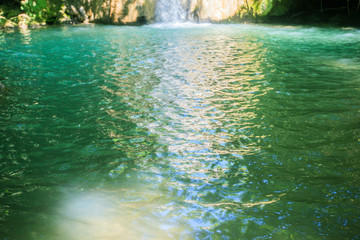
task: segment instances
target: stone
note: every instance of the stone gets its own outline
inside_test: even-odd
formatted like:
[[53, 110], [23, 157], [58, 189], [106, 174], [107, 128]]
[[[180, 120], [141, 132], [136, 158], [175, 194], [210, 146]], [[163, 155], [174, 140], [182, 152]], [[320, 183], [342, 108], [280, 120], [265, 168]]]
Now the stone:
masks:
[[[23, 28], [33, 25], [32, 20], [42, 24], [67, 24], [89, 22], [136, 25], [155, 21], [156, 5], [158, 0], [16, 0], [20, 3], [20, 9], [3, 5], [0, 6], [0, 12], [3, 16], [0, 19], [0, 27], [15, 27], [13, 23]], [[309, 0], [301, 1], [303, 0], [179, 0], [187, 14], [189, 20], [201, 22], [242, 22], [246, 21], [257, 22], [265, 21], [271, 18], [284, 17], [303, 11], [309, 11], [314, 12], [315, 5]], [[324, 17], [329, 23], [348, 22], [335, 16], [332, 20], [332, 15]], [[309, 22], [324, 21], [323, 17], [311, 16]], [[31, 21], [20, 12], [20, 10], [32, 17]]]
[[[280, 16], [288, 13], [291, 6], [295, 4], [293, 0], [181, 0], [184, 9], [188, 12], [188, 19], [202, 22], [211, 21], [209, 22], [238, 21], [265, 17], [268, 16]], [[156, 9], [156, 0], [68, 0], [64, 0], [65, 11], [69, 18], [76, 22], [97, 22], [119, 24], [141, 24], [154, 21]], [[60, 22], [67, 22], [66, 18], [58, 18]]]
[[8, 19], [9, 20], [14, 23], [18, 24], [19, 20], [17, 16], [15, 16]]
[[31, 17], [26, 14], [22, 13], [23, 14], [20, 14], [17, 16], [18, 20], [18, 24], [19, 28], [28, 28], [29, 25], [32, 20]]
[[18, 26], [17, 24], [9, 20], [8, 19], [4, 25], [4, 28], [14, 28]]
[[76, 22], [99, 22], [103, 23], [124, 24], [129, 24], [131, 25], [153, 21], [155, 17], [156, 0], [85, 0], [81, 1], [65, 1], [66, 12], [70, 18]]
[[39, 27], [42, 25], [38, 22], [34, 20], [32, 20], [28, 23], [28, 27], [34, 28]]

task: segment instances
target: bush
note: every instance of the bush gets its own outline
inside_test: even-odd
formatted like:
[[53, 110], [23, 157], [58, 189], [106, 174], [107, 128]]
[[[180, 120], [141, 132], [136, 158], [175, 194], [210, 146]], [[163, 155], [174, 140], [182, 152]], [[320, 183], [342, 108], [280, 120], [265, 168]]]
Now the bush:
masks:
[[21, 3], [20, 9], [28, 15], [33, 19], [40, 22], [45, 22], [47, 18], [47, 9], [48, 5], [47, 4], [47, 0], [22, 0]]

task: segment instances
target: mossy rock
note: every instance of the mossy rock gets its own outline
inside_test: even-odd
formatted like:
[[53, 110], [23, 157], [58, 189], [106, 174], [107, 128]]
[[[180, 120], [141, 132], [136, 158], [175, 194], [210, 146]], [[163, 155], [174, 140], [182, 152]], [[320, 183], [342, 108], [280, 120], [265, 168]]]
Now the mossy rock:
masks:
[[18, 24], [19, 20], [17, 16], [10, 18], [9, 20], [14, 23]]
[[2, 5], [0, 5], [0, 16], [4, 16], [4, 15], [6, 11], [5, 9], [4, 11], [4, 6]]
[[269, 15], [274, 16], [281, 16], [287, 14], [289, 11], [293, 2], [292, 0], [283, 0], [275, 2], [275, 3], [269, 13]]
[[4, 25], [4, 28], [14, 28], [18, 26], [17, 24], [9, 20], [8, 19]]
[[253, 1], [249, 1], [249, 11], [252, 11], [255, 17], [256, 16], [266, 16], [271, 10], [273, 6], [273, 0], [251, 0]]
[[42, 25], [40, 23], [34, 20], [31, 20], [28, 25], [29, 27], [34, 28], [39, 27]]
[[3, 28], [7, 20], [5, 17], [1, 16], [0, 17], [0, 28]]
[[32, 18], [26, 14], [22, 13], [24, 14], [19, 14], [17, 18], [18, 18], [18, 26], [21, 28], [27, 28], [29, 24], [32, 20]]

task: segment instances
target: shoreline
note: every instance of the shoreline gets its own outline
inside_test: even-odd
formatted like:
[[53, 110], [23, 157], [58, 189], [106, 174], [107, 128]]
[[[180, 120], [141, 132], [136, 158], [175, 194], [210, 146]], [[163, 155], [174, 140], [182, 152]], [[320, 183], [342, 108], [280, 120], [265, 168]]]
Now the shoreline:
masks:
[[[329, 8], [329, 9], [302, 11], [292, 11], [278, 16], [272, 15], [254, 15], [249, 11], [239, 12], [232, 16], [219, 20], [214, 20], [209, 17], [201, 19], [189, 16], [185, 19], [190, 22], [199, 23], [242, 24], [242, 23], [265, 24], [299, 25], [319, 27], [347, 27], [360, 28], [360, 12], [348, 12], [346, 8]], [[21, 10], [14, 7], [0, 5], [0, 30], [15, 29], [29, 29], [46, 27], [51, 26], [65, 26], [83, 24], [100, 24], [126, 26], [140, 26], [154, 23], [156, 18], [149, 18], [147, 21], [144, 17], [138, 16], [134, 21], [113, 21], [109, 18], [104, 18], [100, 19], [96, 18], [91, 19], [86, 17], [80, 20], [75, 16], [71, 16], [66, 13], [66, 9], [64, 6], [59, 10], [52, 13], [56, 17], [46, 18], [38, 18], [30, 13], [28, 14]]]
[[[354, 20], [346, 18], [346, 16], [336, 15], [330, 18], [321, 16], [319, 13], [313, 13], [313, 14], [291, 17], [293, 16], [267, 17], [252, 19], [232, 19], [217, 21], [197, 21], [192, 23], [230, 24], [270, 24], [303, 26], [316, 27], [326, 27], [343, 28], [347, 28], [347, 27], [360, 29], [360, 19], [356, 19]], [[137, 23], [123, 24], [112, 23], [110, 22], [93, 21], [91, 22], [75, 22], [67, 23], [47, 24], [21, 25], [8, 23], [7, 25], [0, 26], [0, 31], [14, 30], [19, 29], [35, 29], [48, 27], [75, 26], [85, 24], [105, 25], [126, 26], [142, 26], [152, 24], [156, 22]], [[321, 21], [316, 21], [314, 20], [321, 18]]]

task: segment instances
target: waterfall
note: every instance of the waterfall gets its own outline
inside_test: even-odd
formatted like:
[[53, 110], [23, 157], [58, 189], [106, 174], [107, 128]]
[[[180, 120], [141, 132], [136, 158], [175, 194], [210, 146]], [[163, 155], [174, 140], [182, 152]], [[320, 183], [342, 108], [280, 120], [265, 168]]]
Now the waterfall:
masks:
[[185, 21], [187, 16], [186, 12], [181, 3], [181, 0], [159, 0], [157, 1], [156, 12], [156, 20], [157, 22], [166, 23], [172, 23], [183, 22]]

